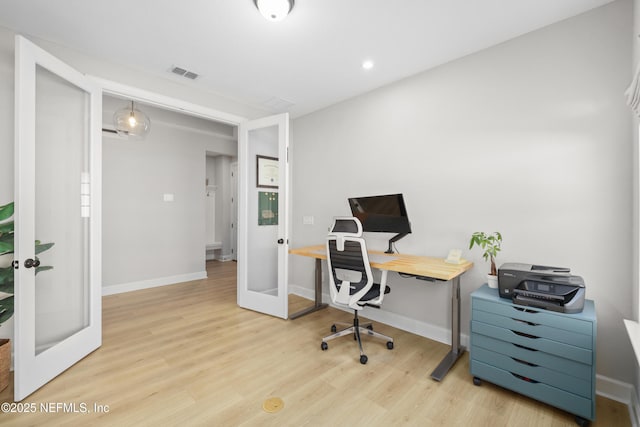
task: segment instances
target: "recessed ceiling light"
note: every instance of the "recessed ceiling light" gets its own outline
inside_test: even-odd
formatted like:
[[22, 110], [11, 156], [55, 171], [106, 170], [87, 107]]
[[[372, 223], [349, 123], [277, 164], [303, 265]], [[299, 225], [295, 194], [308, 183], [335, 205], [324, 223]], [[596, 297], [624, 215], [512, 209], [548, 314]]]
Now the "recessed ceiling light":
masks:
[[362, 64], [362, 68], [366, 70], [369, 70], [373, 68], [374, 66], [374, 65], [373, 61], [369, 60], [365, 60]]

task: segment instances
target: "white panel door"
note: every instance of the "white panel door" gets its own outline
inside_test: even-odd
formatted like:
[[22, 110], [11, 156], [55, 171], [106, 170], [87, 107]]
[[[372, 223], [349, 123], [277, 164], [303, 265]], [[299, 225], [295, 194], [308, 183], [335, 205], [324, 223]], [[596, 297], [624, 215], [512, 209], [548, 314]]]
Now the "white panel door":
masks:
[[238, 215], [238, 304], [242, 307], [286, 319], [288, 315], [288, 211], [289, 207], [288, 196], [289, 177], [288, 164], [289, 114], [281, 114], [241, 123], [239, 128]]
[[[20, 401], [101, 345], [101, 236], [100, 231], [101, 89], [84, 76], [22, 37], [16, 36], [15, 63], [16, 165], [15, 257], [17, 264], [15, 287], [15, 400]], [[36, 240], [54, 245], [44, 252]]]

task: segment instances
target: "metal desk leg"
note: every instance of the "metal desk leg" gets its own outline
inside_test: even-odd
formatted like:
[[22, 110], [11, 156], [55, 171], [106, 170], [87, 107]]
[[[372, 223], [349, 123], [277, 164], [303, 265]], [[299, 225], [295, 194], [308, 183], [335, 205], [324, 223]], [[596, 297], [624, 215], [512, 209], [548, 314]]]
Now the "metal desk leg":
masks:
[[327, 307], [327, 303], [322, 303], [322, 260], [316, 257], [315, 262], [315, 301], [314, 305], [310, 307], [289, 315], [289, 319], [294, 319], [319, 310]]
[[452, 330], [451, 349], [432, 373], [431, 376], [435, 381], [441, 381], [454, 364], [462, 355], [465, 351], [464, 347], [460, 345], [460, 275], [452, 280], [452, 304], [451, 308], [452, 312]]

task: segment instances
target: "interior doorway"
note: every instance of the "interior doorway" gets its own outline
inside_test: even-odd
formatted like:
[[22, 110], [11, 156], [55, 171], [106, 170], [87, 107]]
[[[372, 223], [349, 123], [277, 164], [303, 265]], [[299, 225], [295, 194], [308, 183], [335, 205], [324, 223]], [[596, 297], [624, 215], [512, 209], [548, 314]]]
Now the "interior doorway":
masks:
[[237, 160], [237, 126], [134, 100], [135, 108], [144, 112], [151, 119], [151, 130], [144, 140], [131, 140], [113, 133], [112, 117], [115, 111], [130, 103], [130, 97], [103, 95], [103, 226], [105, 238], [103, 242], [103, 284], [106, 294], [146, 288], [207, 278], [206, 259], [231, 260], [230, 226], [231, 208], [228, 201], [231, 193], [230, 164]]
[[234, 200], [237, 193], [237, 180], [234, 180], [234, 164], [237, 170], [237, 158], [219, 153], [206, 152], [206, 173], [205, 188], [206, 202], [205, 206], [206, 228], [206, 260], [230, 261], [237, 260], [235, 249], [237, 245], [237, 236], [235, 232], [237, 213]]

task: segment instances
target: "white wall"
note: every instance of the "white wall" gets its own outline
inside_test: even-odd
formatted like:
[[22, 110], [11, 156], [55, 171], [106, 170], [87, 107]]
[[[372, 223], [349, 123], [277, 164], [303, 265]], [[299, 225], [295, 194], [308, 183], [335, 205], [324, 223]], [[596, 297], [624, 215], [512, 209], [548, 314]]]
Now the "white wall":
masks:
[[[129, 285], [171, 282], [171, 278], [193, 277], [198, 274], [205, 276], [205, 200], [206, 152], [215, 152], [229, 156], [237, 155], [237, 147], [232, 128], [142, 105], [140, 109], [150, 116], [152, 124], [150, 134], [142, 141], [129, 141], [103, 132], [103, 286], [109, 290], [125, 288]], [[111, 114], [124, 102], [105, 97], [104, 115], [105, 127], [109, 127]], [[165, 194], [173, 194], [174, 202], [162, 201]]]
[[[477, 266], [462, 277], [462, 333], [469, 333], [469, 293], [481, 285], [489, 268], [477, 251], [466, 251], [472, 231], [502, 231], [505, 243], [497, 262], [517, 261], [570, 267], [586, 281], [588, 298], [595, 300], [599, 318], [597, 368], [599, 374], [630, 383], [634, 361], [621, 319], [632, 314], [632, 170], [631, 123], [623, 95], [631, 76], [631, 1], [617, 2], [295, 120], [293, 124], [293, 247], [322, 242], [332, 217], [349, 213], [347, 197], [403, 192], [414, 233], [396, 244], [400, 252], [445, 257], [450, 248], [460, 248]], [[439, 328], [450, 329], [450, 286], [406, 279], [390, 274], [391, 291], [381, 309]], [[291, 257], [291, 284], [311, 289], [313, 285], [313, 260]], [[375, 248], [384, 249], [386, 238], [368, 235]], [[315, 216], [315, 225], [302, 225], [302, 217]]]

